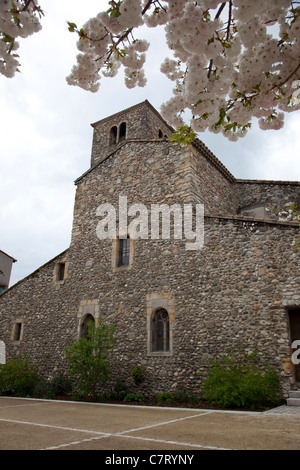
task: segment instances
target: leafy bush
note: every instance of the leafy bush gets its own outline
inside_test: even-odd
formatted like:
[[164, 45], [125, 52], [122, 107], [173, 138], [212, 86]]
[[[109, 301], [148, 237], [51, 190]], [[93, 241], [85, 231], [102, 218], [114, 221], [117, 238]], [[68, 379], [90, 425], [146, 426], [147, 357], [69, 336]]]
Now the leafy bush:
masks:
[[174, 401], [178, 402], [179, 403], [189, 403], [193, 404], [197, 403], [198, 399], [196, 395], [188, 391], [184, 385], [178, 385], [178, 386], [173, 395], [174, 397]]
[[0, 366], [0, 394], [2, 395], [6, 394], [25, 397], [31, 395], [39, 379], [39, 376], [36, 367], [32, 364], [28, 358], [24, 356], [25, 357], [16, 358]]
[[145, 380], [146, 379], [147, 371], [146, 367], [142, 366], [137, 364], [137, 365], [134, 366], [131, 371], [131, 375], [133, 379], [136, 386], [140, 386]]
[[37, 383], [34, 388], [32, 393], [34, 397], [50, 399], [54, 398], [54, 396], [51, 385], [50, 381], [46, 379], [42, 378]]
[[64, 373], [60, 372], [50, 380], [50, 385], [51, 389], [54, 394], [54, 396], [65, 396], [70, 394], [72, 390], [72, 382], [70, 378], [66, 375]]
[[175, 401], [173, 392], [162, 392], [161, 394], [155, 395], [153, 399], [155, 403], [159, 405], [163, 403], [170, 403], [174, 401]]
[[216, 360], [210, 361], [211, 367], [206, 378], [201, 385], [203, 396], [211, 405], [215, 405], [226, 408], [235, 408], [240, 407], [250, 409], [264, 408], [279, 403], [279, 391], [280, 379], [273, 367], [269, 365], [267, 361], [263, 361], [256, 351], [250, 354], [245, 353], [245, 351], [240, 351], [236, 354], [231, 356], [222, 355]]
[[39, 380], [34, 389], [33, 393], [35, 396], [42, 397], [48, 399], [52, 399], [58, 396], [66, 396], [70, 394], [72, 390], [72, 383], [70, 379], [63, 373], [59, 373], [51, 379], [48, 380], [44, 379]]
[[93, 322], [88, 322], [88, 333], [87, 338], [82, 338], [67, 346], [65, 353], [68, 363], [68, 372], [71, 378], [75, 378], [75, 388], [74, 392], [79, 396], [90, 395], [95, 398], [97, 388], [100, 383], [104, 384], [110, 377], [110, 362], [108, 357], [115, 341], [113, 336], [115, 331], [114, 325], [110, 326], [106, 325], [99, 318], [99, 322], [96, 327]]
[[145, 399], [142, 393], [129, 393], [124, 397], [124, 401], [127, 402], [144, 402], [145, 400]]
[[112, 390], [109, 395], [109, 399], [114, 400], [124, 400], [125, 396], [129, 393], [129, 388], [126, 383], [120, 380], [117, 380]]

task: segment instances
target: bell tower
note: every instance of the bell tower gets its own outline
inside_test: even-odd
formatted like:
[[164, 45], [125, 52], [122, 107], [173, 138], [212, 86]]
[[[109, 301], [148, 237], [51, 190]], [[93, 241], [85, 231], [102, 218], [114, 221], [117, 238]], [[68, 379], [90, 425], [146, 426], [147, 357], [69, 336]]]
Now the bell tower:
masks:
[[162, 118], [152, 105], [147, 100], [145, 101], [99, 121], [91, 124], [94, 130], [91, 160], [91, 167], [92, 167], [104, 160], [107, 156], [111, 154], [128, 140], [154, 140], [168, 138], [174, 131]]

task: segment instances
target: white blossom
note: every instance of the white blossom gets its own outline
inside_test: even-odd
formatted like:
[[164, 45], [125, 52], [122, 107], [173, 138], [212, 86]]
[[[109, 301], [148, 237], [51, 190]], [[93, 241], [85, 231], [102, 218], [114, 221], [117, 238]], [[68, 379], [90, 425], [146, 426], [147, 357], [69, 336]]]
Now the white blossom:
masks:
[[[110, 8], [90, 19], [80, 29], [71, 23], [70, 30], [79, 33], [77, 62], [66, 79], [68, 83], [93, 92], [99, 89], [102, 76], [114, 77], [123, 66], [126, 87], [144, 86], [146, 82], [144, 66], [149, 45], [148, 41], [136, 36], [142, 25], [154, 28], [164, 24], [166, 42], [170, 50], [170, 56], [165, 59], [160, 69], [175, 85], [173, 91], [174, 95], [161, 109], [164, 118], [176, 128], [184, 123], [182, 116], [186, 109], [192, 113], [190, 125], [197, 133], [207, 129], [214, 133], [221, 132], [229, 139], [235, 140], [245, 135], [253, 119], [257, 119], [261, 129], [280, 129], [284, 124], [284, 113], [300, 110], [299, 86], [300, 68], [300, 6], [290, 0], [197, 0], [121, 0], [109, 2]], [[17, 38], [24, 38], [40, 29], [40, 15], [37, 9], [37, 0], [1, 0], [0, 5], [0, 73], [12, 78], [19, 65], [15, 52], [18, 46]]]

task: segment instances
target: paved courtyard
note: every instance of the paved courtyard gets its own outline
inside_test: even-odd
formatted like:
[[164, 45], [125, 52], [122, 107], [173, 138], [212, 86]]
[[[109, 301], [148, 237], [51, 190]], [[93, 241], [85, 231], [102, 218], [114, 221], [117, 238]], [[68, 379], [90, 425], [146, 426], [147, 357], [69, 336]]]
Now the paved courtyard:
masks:
[[227, 450], [300, 450], [300, 408], [283, 406], [267, 412], [237, 412], [208, 410], [97, 404], [45, 400], [23, 399], [0, 397], [0, 450], [121, 450], [149, 450], [153, 451], [166, 450], [172, 451]]

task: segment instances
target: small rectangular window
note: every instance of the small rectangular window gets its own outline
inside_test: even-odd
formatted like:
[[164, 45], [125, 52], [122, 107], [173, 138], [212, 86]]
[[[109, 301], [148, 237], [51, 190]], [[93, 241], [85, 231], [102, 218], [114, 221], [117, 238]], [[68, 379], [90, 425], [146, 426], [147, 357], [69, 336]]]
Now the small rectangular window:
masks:
[[20, 341], [21, 337], [22, 322], [21, 324], [21, 322], [17, 322], [17, 324], [16, 322], [14, 326], [13, 339], [15, 341]]
[[64, 280], [65, 270], [65, 263], [60, 263], [59, 265], [58, 276], [58, 280], [60, 281]]
[[130, 237], [128, 237], [124, 239], [119, 239], [119, 261], [118, 265], [121, 266], [127, 266], [129, 265], [130, 245]]

